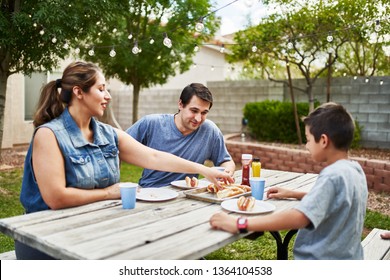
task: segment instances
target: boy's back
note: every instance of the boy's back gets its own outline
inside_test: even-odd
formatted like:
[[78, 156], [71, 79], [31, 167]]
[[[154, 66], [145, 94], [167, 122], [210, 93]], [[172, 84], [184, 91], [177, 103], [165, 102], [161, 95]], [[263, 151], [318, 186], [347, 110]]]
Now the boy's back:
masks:
[[307, 227], [299, 230], [294, 247], [294, 255], [295, 259], [363, 259], [363, 250], [360, 242], [364, 221], [368, 192], [366, 178], [362, 168], [357, 162], [348, 160], [339, 160], [322, 170], [315, 184], [309, 193], [303, 198], [301, 203], [295, 208], [304, 213], [310, 220], [311, 224]]

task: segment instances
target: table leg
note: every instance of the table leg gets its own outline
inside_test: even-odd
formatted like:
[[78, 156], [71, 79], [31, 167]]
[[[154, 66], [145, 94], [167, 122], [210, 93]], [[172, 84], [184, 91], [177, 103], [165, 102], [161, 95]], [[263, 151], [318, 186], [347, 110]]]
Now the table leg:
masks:
[[280, 260], [288, 260], [288, 246], [291, 239], [297, 232], [297, 230], [290, 230], [286, 235], [283, 241], [282, 237], [278, 231], [272, 231], [270, 232], [271, 234], [274, 238], [276, 242], [277, 246], [277, 259]]

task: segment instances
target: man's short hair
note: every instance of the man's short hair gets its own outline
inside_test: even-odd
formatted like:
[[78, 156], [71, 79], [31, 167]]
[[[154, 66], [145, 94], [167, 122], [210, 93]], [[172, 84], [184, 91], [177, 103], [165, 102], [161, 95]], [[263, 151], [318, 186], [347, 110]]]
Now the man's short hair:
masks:
[[200, 83], [191, 83], [191, 84], [185, 87], [182, 91], [181, 96], [180, 94], [180, 99], [184, 107], [190, 102], [191, 98], [195, 95], [199, 98], [205, 101], [210, 103], [210, 105], [209, 110], [212, 106], [213, 102], [213, 98], [211, 93], [207, 87]]

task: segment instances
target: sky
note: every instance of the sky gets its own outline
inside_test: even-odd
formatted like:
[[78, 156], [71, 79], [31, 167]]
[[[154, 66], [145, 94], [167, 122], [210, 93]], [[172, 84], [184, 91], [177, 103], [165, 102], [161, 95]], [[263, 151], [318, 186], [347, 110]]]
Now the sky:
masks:
[[[215, 3], [213, 11], [217, 10], [216, 15], [222, 17], [221, 30], [221, 35], [230, 34], [246, 28], [244, 27], [248, 24], [250, 18], [253, 24], [258, 23], [259, 19], [265, 15], [266, 15], [267, 11], [263, 6], [262, 1], [256, 0], [214, 0]], [[223, 7], [231, 2], [230, 6]]]

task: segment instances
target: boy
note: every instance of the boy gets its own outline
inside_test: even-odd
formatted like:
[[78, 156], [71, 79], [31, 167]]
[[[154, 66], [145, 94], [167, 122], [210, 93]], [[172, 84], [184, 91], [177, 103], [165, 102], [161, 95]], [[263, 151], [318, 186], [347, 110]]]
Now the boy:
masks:
[[[270, 188], [267, 193], [268, 198], [281, 199], [294, 198], [302, 201], [293, 209], [265, 216], [261, 216], [249, 219], [230, 216], [225, 213], [218, 213], [213, 215], [210, 220], [211, 227], [234, 233], [238, 232], [238, 223], [246, 225], [246, 230], [251, 231], [273, 231], [289, 229], [299, 229], [296, 238], [293, 251], [295, 259], [363, 259], [363, 249], [361, 245], [361, 235], [363, 228], [368, 193], [365, 175], [360, 165], [356, 162], [348, 159], [348, 150], [353, 139], [354, 131], [354, 123], [352, 117], [343, 106], [333, 103], [325, 103], [303, 119], [305, 126], [305, 132], [307, 141], [306, 146], [315, 162], [324, 162], [328, 165], [320, 173], [316, 182], [310, 191], [306, 193], [290, 190], [286, 190], [278, 187]], [[240, 225], [240, 232], [244, 230]]]

